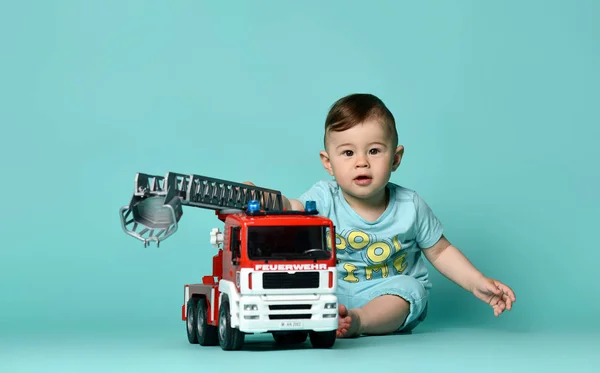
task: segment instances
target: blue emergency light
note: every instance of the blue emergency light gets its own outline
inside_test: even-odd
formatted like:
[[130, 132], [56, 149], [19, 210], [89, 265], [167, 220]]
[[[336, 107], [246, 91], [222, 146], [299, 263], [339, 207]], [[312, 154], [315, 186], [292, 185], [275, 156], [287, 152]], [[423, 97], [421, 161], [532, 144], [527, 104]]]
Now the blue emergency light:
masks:
[[250, 200], [248, 204], [247, 210], [249, 213], [256, 212], [260, 211], [260, 204], [258, 200]]
[[313, 212], [317, 210], [316, 205], [316, 201], [308, 200], [310, 201], [306, 201], [305, 207], [305, 211], [309, 212]]

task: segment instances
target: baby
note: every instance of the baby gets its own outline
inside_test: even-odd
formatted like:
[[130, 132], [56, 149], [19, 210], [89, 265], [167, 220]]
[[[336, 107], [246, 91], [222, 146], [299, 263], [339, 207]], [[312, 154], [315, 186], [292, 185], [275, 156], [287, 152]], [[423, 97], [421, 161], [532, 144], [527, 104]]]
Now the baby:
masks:
[[506, 310], [511, 310], [516, 298], [511, 288], [499, 281], [487, 277], [477, 270], [461, 252], [444, 237], [442, 225], [425, 201], [415, 191], [390, 182], [391, 173], [398, 169], [404, 152], [403, 146], [399, 145], [394, 116], [379, 98], [370, 94], [354, 94], [338, 99], [331, 108], [325, 121], [324, 150], [320, 152], [321, 163], [335, 181], [319, 181], [297, 199], [282, 198], [286, 209], [302, 210], [307, 200], [315, 201], [320, 214], [331, 219], [336, 227], [336, 251], [338, 259], [339, 338], [364, 335], [378, 335], [411, 330], [426, 318], [430, 285], [423, 256], [443, 275], [492, 307], [496, 317]]

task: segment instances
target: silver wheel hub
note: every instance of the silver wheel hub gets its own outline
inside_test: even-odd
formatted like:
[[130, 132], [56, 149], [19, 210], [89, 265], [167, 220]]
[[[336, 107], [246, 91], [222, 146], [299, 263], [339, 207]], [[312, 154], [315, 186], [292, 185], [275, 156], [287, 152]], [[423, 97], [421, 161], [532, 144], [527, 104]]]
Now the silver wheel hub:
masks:
[[226, 317], [221, 317], [219, 321], [219, 333], [222, 340], [226, 339], [225, 338], [226, 322]]

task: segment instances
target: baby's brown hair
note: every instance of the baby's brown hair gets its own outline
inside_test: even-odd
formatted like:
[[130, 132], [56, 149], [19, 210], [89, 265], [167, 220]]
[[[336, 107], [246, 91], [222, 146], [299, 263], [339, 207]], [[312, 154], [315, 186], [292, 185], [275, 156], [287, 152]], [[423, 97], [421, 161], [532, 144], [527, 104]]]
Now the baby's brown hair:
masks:
[[326, 146], [327, 135], [329, 131], [344, 131], [366, 121], [372, 119], [381, 121], [388, 129], [392, 135], [393, 146], [396, 147], [398, 142], [398, 136], [396, 128], [394, 116], [381, 99], [372, 94], [362, 93], [358, 93], [348, 95], [339, 99], [332, 105], [326, 118], [325, 124], [324, 145]]

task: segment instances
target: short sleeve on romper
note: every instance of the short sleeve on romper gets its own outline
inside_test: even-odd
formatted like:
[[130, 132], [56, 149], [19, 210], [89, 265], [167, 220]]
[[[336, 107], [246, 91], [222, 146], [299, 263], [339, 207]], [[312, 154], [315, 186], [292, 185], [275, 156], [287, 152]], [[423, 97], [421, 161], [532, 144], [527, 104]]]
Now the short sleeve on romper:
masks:
[[423, 249], [433, 246], [441, 237], [443, 233], [443, 226], [430, 207], [420, 195], [415, 192], [414, 195], [414, 201], [416, 212], [416, 240], [419, 247]]
[[335, 187], [332, 183], [325, 181], [318, 181], [308, 190], [301, 195], [297, 200], [301, 201], [305, 206], [307, 201], [315, 201], [317, 210], [319, 215], [324, 216], [329, 216], [331, 208], [332, 200]]

